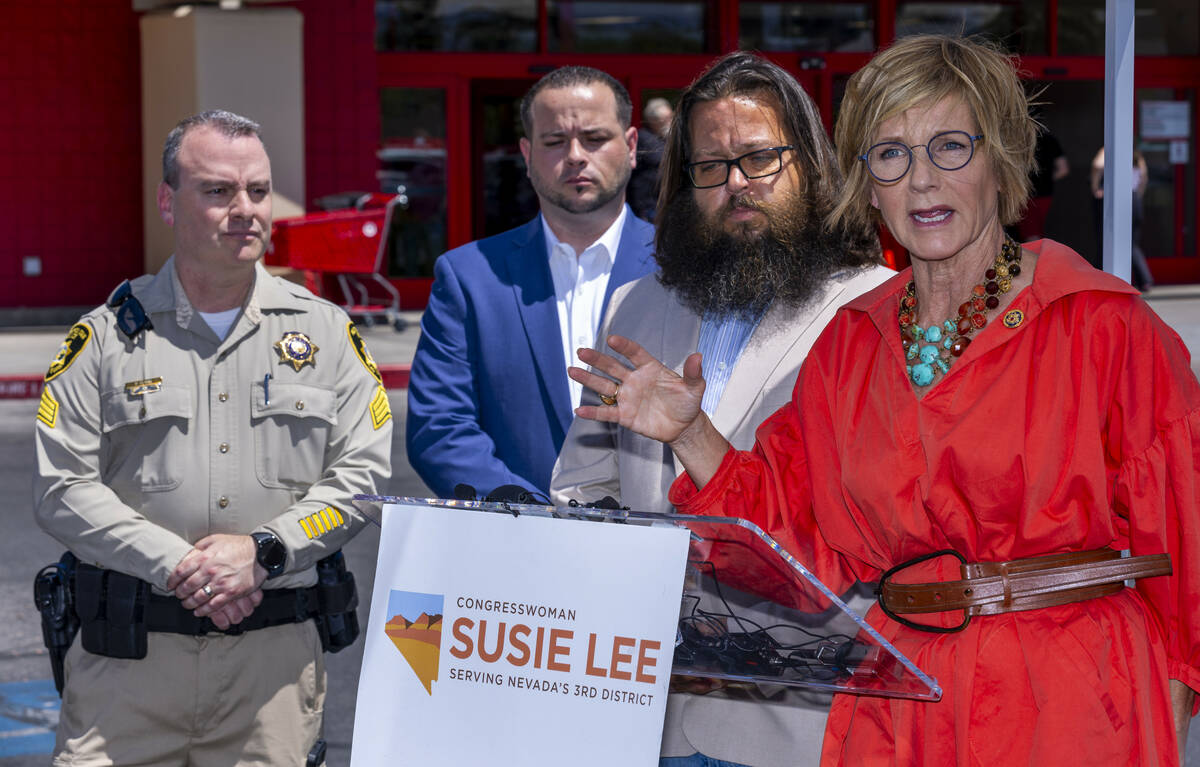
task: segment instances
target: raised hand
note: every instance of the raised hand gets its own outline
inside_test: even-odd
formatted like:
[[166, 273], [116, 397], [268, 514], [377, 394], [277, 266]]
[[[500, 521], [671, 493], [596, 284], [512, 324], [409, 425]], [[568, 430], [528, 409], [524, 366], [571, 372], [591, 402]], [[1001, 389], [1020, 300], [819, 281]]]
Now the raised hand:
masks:
[[579, 358], [599, 373], [570, 366], [568, 376], [597, 393], [604, 404], [600, 406], [585, 405], [574, 410], [577, 416], [594, 420], [613, 422], [643, 436], [668, 444], [699, 488], [707, 483], [719, 466], [730, 445], [715, 429], [700, 407], [705, 389], [700, 353], [693, 354], [685, 360], [682, 376], [667, 368], [633, 340], [612, 334], [607, 340], [610, 348], [627, 359], [630, 364], [591, 349], [579, 349]]
[[606, 404], [601, 406], [581, 406], [574, 411], [581, 417], [617, 423], [641, 435], [666, 443], [673, 442], [702, 415], [700, 407], [705, 387], [701, 369], [701, 355], [693, 354], [686, 360], [682, 377], [663, 365], [636, 342], [621, 336], [614, 335], [607, 338], [610, 348], [630, 361], [631, 367], [615, 357], [590, 349], [579, 349], [579, 359], [604, 375], [575, 367], [567, 369], [571, 378], [596, 392]]

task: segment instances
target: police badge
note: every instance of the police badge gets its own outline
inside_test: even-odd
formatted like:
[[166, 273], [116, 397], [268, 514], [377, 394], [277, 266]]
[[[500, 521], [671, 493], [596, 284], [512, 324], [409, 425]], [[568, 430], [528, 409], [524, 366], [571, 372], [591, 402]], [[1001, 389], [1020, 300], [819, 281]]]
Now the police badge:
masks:
[[284, 333], [281, 339], [273, 345], [280, 355], [280, 362], [289, 362], [298, 373], [305, 364], [315, 364], [315, 355], [319, 348], [303, 333], [292, 331]]

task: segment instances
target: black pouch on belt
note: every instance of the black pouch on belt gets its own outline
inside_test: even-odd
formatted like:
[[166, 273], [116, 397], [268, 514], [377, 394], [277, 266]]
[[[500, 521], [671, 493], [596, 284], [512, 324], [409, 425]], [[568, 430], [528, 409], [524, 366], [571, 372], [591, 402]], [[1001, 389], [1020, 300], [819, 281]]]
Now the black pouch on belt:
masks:
[[360, 632], [356, 611], [358, 600], [354, 575], [346, 569], [344, 556], [340, 550], [317, 562], [318, 584], [314, 587], [318, 604], [318, 613], [315, 620], [324, 651], [335, 653], [353, 644]]
[[145, 613], [151, 590], [150, 584], [130, 575], [79, 563], [75, 576], [75, 603], [80, 622], [80, 636], [83, 648], [91, 653], [108, 657], [127, 659], [144, 659], [147, 653], [147, 627]]

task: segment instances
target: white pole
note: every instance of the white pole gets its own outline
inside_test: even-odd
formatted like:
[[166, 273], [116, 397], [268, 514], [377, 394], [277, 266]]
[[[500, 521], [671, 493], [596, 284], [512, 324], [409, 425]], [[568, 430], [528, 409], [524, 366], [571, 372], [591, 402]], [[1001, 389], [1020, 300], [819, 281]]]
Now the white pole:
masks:
[[1129, 282], [1131, 276], [1133, 105], [1134, 55], [1134, 0], [1106, 0], [1105, 32], [1104, 189], [1103, 205], [1104, 221], [1103, 264], [1104, 270]]

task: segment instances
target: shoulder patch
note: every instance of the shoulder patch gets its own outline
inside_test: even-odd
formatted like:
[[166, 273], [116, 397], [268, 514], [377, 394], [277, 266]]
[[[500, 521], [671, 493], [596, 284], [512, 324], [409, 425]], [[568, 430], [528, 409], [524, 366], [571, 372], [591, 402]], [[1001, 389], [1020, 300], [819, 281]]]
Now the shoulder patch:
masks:
[[349, 339], [358, 357], [364, 366], [377, 382], [382, 383], [382, 378], [378, 368], [372, 356], [366, 347], [365, 342], [353, 322], [348, 322], [346, 327]]
[[92, 329], [86, 323], [76, 323], [69, 331], [45, 376], [45, 381], [49, 382], [66, 370], [87, 345], [92, 335]]
[[56, 419], [58, 407], [58, 403], [51, 393], [48, 387], [43, 387], [42, 393], [37, 413], [37, 419], [50, 428], [54, 428], [56, 424]]

